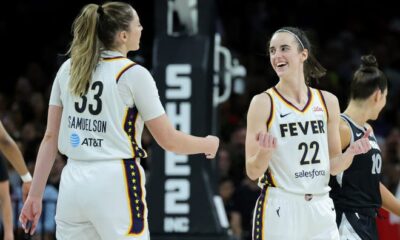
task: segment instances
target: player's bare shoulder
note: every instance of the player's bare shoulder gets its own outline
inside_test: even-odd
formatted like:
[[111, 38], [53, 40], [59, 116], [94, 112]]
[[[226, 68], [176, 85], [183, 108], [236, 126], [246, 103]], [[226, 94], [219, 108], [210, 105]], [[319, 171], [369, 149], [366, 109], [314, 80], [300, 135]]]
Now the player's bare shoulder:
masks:
[[267, 119], [269, 118], [272, 106], [272, 101], [270, 95], [267, 94], [269, 93], [263, 92], [254, 96], [251, 101], [249, 108], [248, 115], [248, 120], [250, 120], [254, 118], [261, 119]]
[[250, 108], [257, 108], [257, 109], [261, 108], [265, 110], [267, 110], [271, 108], [271, 103], [272, 105], [271, 98], [266, 91], [258, 94], [253, 97], [250, 104]]
[[335, 121], [339, 121], [339, 118], [340, 110], [338, 98], [333, 94], [327, 91], [321, 90], [322, 95], [326, 105], [329, 116], [328, 122], [330, 122], [333, 118]]
[[335, 104], [338, 104], [338, 99], [335, 95], [330, 92], [324, 90], [320, 90], [324, 99], [325, 102], [329, 110], [329, 107]]

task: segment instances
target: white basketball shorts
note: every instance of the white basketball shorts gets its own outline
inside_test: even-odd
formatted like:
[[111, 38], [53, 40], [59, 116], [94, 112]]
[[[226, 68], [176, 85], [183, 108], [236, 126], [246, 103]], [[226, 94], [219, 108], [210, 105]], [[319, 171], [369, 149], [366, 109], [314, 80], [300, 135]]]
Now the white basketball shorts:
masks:
[[336, 223], [336, 216], [334, 206], [329, 194], [317, 195], [306, 194], [304, 195], [288, 193], [278, 188], [272, 187], [265, 187], [257, 201], [254, 214], [253, 229], [253, 240], [339, 240], [339, 235]]
[[131, 159], [127, 160], [89, 161], [78, 161], [69, 159], [67, 164], [64, 168], [62, 173], [57, 205], [56, 218], [56, 235], [58, 240], [129, 240], [149, 240], [149, 232], [147, 222], [147, 207], [145, 199], [146, 194], [145, 187], [145, 178], [143, 169], [138, 160]]

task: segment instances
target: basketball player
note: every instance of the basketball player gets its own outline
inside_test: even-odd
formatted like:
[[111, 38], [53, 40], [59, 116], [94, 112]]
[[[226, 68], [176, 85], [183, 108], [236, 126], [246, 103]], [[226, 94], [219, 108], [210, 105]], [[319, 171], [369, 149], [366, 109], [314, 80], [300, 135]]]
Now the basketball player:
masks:
[[47, 129], [39, 150], [32, 187], [19, 219], [27, 232], [27, 220], [33, 221], [30, 235], [34, 233], [41, 212], [43, 191], [57, 152], [57, 138], [59, 151], [68, 157], [68, 162], [62, 172], [56, 216], [56, 237], [61, 240], [66, 239], [120, 239], [145, 240], [149, 239], [144, 171], [140, 164], [141, 159], [146, 158], [147, 154], [141, 146], [141, 135], [145, 123], [156, 141], [166, 150], [181, 154], [195, 154], [204, 153], [207, 158], [214, 158], [219, 144], [218, 138], [213, 136], [195, 137], [176, 130], [167, 117], [161, 104], [154, 80], [146, 69], [127, 59], [127, 51], [138, 50], [142, 28], [137, 13], [129, 4], [120, 2], [109, 2], [102, 5], [92, 4], [86, 5], [73, 24], [73, 39], [70, 50], [71, 58], [64, 63], [59, 70], [53, 85], [49, 108]]
[[[7, 159], [13, 166], [21, 177], [23, 183], [22, 186], [22, 198], [24, 202], [28, 194], [32, 179], [32, 177], [28, 170], [23, 158], [23, 156], [16, 143], [9, 135], [0, 120], [0, 151]], [[13, 227], [13, 212], [11, 203], [10, 190], [8, 176], [8, 171], [6, 166], [4, 162], [0, 158], [0, 201], [2, 217], [3, 229], [4, 232], [3, 237], [4, 240], [14, 240]]]
[[255, 240], [274, 239], [278, 240], [285, 239], [307, 240], [316, 239], [327, 240], [340, 238], [335, 221], [335, 213], [333, 203], [328, 193], [330, 189], [328, 185], [330, 173], [336, 174], [346, 169], [350, 165], [354, 155], [367, 152], [370, 148], [367, 138], [363, 138], [355, 142], [342, 154], [340, 147], [339, 124], [339, 107], [337, 98], [331, 93], [308, 87], [306, 83], [311, 78], [317, 78], [325, 75], [325, 70], [312, 55], [310, 42], [304, 32], [298, 28], [286, 27], [278, 30], [273, 34], [268, 47], [271, 64], [279, 78], [279, 83], [274, 87], [254, 97], [251, 102], [248, 113], [246, 143], [246, 170], [249, 177], [254, 180], [258, 178], [262, 189], [262, 193], [257, 201], [254, 215], [253, 236]]
[[[400, 215], [400, 201], [396, 199], [380, 181], [380, 176], [382, 165], [382, 159], [381, 152], [376, 139], [372, 132], [369, 137], [372, 148], [366, 153], [355, 156], [353, 162], [346, 170], [331, 178], [330, 185], [333, 188], [330, 194], [334, 202], [337, 215], [337, 222], [341, 239], [348, 240], [378, 240], [377, 229], [375, 219], [378, 210], [381, 206], [395, 214]], [[362, 63], [359, 68], [355, 73], [351, 85], [351, 92], [349, 105], [341, 116], [340, 129], [341, 146], [344, 152], [354, 142], [361, 138], [368, 131], [372, 131], [372, 127], [366, 122], [369, 120], [376, 120], [380, 112], [386, 103], [387, 89], [387, 79], [383, 72], [379, 70], [376, 59], [372, 54], [361, 58]]]

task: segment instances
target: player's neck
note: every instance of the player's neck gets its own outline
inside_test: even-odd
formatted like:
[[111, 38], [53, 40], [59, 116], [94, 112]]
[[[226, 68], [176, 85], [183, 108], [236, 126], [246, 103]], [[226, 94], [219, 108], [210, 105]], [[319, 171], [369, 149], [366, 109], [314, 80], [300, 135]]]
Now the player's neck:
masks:
[[369, 114], [368, 106], [363, 106], [366, 104], [355, 103], [357, 102], [351, 101], [350, 102], [344, 113], [345, 114], [348, 116], [356, 123], [360, 126], [364, 126], [365, 123], [370, 119]]
[[122, 46], [121, 47], [117, 47], [109, 50], [114, 51], [121, 53], [124, 57], [128, 57], [127, 56], [128, 51]]
[[308, 100], [308, 89], [307, 85], [303, 82], [295, 81], [281, 81], [275, 86], [279, 93], [281, 94], [287, 99], [294, 103], [303, 104], [307, 102]]

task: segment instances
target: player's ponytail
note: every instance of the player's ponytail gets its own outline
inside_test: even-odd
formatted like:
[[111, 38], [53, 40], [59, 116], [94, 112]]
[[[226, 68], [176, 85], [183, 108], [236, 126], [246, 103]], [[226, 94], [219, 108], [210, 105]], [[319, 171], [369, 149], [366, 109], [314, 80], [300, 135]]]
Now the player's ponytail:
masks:
[[313, 79], [317, 80], [321, 78], [326, 75], [326, 70], [318, 61], [312, 53], [310, 51], [307, 60], [305, 61], [304, 68], [304, 73], [306, 80], [307, 83], [309, 83], [311, 79]]
[[109, 2], [102, 5], [90, 4], [86, 5], [80, 14], [75, 20], [73, 24], [73, 40], [69, 52], [71, 59], [71, 79], [69, 87], [73, 94], [80, 96], [86, 94], [88, 88], [92, 77], [93, 72], [100, 59], [101, 54], [101, 50], [114, 50], [119, 47], [114, 45], [115, 36], [118, 31], [130, 31], [130, 22], [134, 19], [133, 9], [128, 3], [120, 2]]
[[74, 95], [81, 96], [86, 94], [93, 72], [100, 58], [100, 53], [101, 43], [97, 35], [97, 26], [99, 18], [98, 10], [100, 6], [93, 4], [88, 4], [83, 9], [80, 15], [75, 20], [73, 24], [73, 39], [70, 48], [68, 52], [71, 57], [71, 73], [70, 71], [71, 79], [69, 85], [71, 91]]

